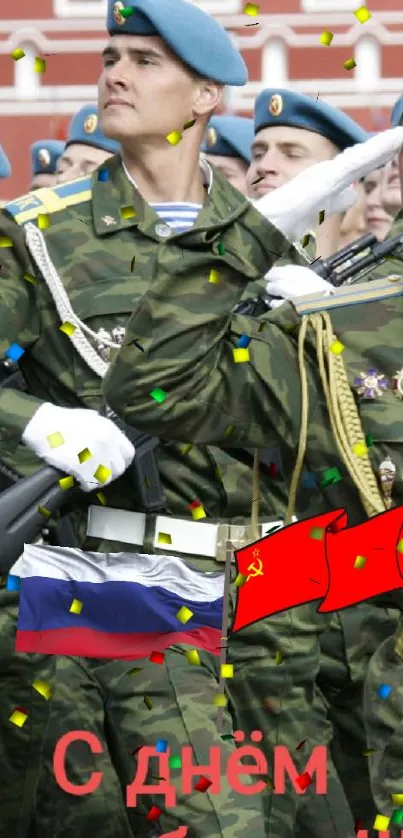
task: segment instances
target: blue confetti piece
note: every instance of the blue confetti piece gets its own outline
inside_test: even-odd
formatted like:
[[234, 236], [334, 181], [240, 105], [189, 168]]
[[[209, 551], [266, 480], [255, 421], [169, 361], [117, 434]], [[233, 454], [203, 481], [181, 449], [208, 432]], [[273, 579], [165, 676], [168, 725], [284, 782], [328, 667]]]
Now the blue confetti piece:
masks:
[[15, 575], [9, 574], [7, 578], [6, 590], [13, 591], [19, 591], [21, 584], [21, 578]]
[[392, 687], [386, 684], [381, 684], [378, 689], [377, 692], [378, 697], [384, 700], [385, 699], [389, 696], [392, 690]]
[[166, 753], [168, 746], [168, 742], [167, 740], [159, 739], [156, 744], [156, 751], [160, 753]]
[[17, 344], [13, 343], [6, 351], [6, 355], [9, 359], [17, 362], [22, 356], [25, 352], [25, 350]]
[[109, 176], [109, 174], [107, 170], [103, 170], [101, 169], [98, 174], [98, 181], [105, 182], [108, 180]]
[[239, 339], [237, 344], [237, 348], [247, 348], [251, 342], [251, 338], [245, 335], [242, 335]]
[[317, 486], [317, 481], [316, 474], [312, 472], [303, 472], [301, 480], [301, 488], [306, 489], [315, 489]]

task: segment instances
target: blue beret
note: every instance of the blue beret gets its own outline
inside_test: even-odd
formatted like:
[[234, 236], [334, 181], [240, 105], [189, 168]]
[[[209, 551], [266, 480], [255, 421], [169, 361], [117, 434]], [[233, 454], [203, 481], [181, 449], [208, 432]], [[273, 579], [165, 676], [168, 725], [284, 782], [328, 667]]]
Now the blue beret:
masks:
[[114, 154], [120, 152], [120, 144], [113, 140], [106, 137], [101, 130], [98, 114], [98, 107], [94, 104], [89, 104], [80, 109], [73, 118], [70, 124], [66, 144], [66, 149], [70, 144], [77, 143], [92, 146]]
[[11, 173], [11, 167], [8, 159], [0, 144], [0, 178], [3, 179], [9, 177]]
[[266, 89], [257, 98], [255, 104], [255, 133], [264, 128], [281, 125], [306, 129], [326, 137], [341, 151], [350, 146], [368, 140], [368, 134], [354, 121], [340, 110], [333, 107], [326, 103], [308, 96], [285, 89]]
[[[239, 86], [246, 84], [248, 78], [247, 69], [242, 57], [233, 45], [227, 32], [216, 20], [196, 6], [184, 0], [125, 0], [125, 3], [120, 0], [108, 0], [107, 28], [110, 35], [155, 35], [160, 37], [182, 61], [186, 65], [202, 76], [223, 84]], [[120, 13], [126, 9], [133, 12], [127, 17]]]
[[31, 145], [32, 176], [44, 174], [55, 174], [57, 161], [63, 152], [64, 148], [64, 142], [48, 139], [39, 141]]
[[223, 156], [243, 159], [248, 165], [251, 161], [251, 147], [254, 137], [254, 124], [252, 119], [234, 116], [218, 115], [211, 118], [208, 124], [205, 137], [200, 150], [206, 154]]
[[391, 123], [392, 127], [396, 127], [400, 124], [403, 114], [403, 95], [401, 95], [395, 104], [392, 110], [391, 115]]

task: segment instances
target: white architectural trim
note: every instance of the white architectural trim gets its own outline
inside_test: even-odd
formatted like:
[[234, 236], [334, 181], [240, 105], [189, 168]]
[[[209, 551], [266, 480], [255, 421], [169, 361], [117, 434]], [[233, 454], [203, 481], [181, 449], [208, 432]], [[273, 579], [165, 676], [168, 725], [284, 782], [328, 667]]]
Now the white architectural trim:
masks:
[[102, 17], [105, 22], [107, 11], [107, 0], [53, 0], [53, 11], [56, 18], [87, 18]]
[[316, 12], [321, 13], [330, 11], [331, 12], [355, 11], [360, 6], [357, 6], [357, 0], [301, 0], [302, 12]]

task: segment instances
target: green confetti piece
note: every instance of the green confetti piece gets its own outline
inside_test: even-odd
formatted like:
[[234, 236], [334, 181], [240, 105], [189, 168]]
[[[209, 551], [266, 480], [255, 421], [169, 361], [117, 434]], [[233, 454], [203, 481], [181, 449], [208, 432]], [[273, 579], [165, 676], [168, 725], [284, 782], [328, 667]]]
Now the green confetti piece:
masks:
[[172, 768], [181, 768], [182, 766], [182, 761], [180, 756], [179, 755], [177, 756], [173, 756], [169, 757], [169, 767]]
[[391, 818], [391, 823], [401, 825], [403, 822], [403, 809], [397, 809], [393, 811]]
[[218, 251], [219, 255], [224, 255], [225, 253], [225, 246], [223, 243], [219, 243], [218, 246]]
[[144, 703], [148, 710], [151, 711], [153, 706], [151, 699], [150, 700], [149, 696], [145, 695], [144, 698]]
[[326, 531], [322, 528], [314, 527], [310, 530], [309, 537], [315, 540], [323, 540], [324, 532]]
[[365, 437], [365, 441], [366, 445], [368, 448], [373, 446], [374, 442], [373, 438], [370, 434]]
[[341, 480], [342, 476], [338, 468], [335, 467], [333, 468], [326, 469], [323, 473], [321, 480], [321, 488], [325, 488]]
[[150, 393], [149, 395], [156, 401], [161, 404], [166, 400], [167, 394], [162, 388], [154, 388]]
[[234, 736], [230, 734], [226, 734], [221, 736], [221, 739], [224, 741], [234, 740]]
[[196, 118], [185, 123], [182, 130], [186, 130], [190, 128], [195, 124], [196, 120]]

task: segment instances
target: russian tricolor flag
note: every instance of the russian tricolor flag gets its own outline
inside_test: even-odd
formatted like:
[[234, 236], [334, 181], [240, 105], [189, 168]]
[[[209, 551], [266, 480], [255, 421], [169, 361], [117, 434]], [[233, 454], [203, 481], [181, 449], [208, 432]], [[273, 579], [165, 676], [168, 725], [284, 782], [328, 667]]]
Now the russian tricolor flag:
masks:
[[77, 549], [48, 546], [26, 545], [22, 559], [20, 601], [16, 643], [16, 652], [52, 654], [98, 658], [133, 659], [148, 657], [153, 651], [161, 651], [172, 645], [185, 644], [219, 655], [221, 646], [224, 580], [224, 574], [198, 572], [176, 557], [120, 553], [91, 553]]

